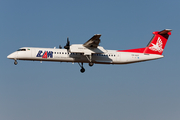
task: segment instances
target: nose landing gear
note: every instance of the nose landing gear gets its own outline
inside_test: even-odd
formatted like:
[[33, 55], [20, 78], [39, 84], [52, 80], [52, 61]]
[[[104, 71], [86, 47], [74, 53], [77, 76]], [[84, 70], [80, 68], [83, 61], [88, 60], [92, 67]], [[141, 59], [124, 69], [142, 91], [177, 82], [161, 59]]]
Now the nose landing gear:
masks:
[[17, 60], [15, 60], [14, 63], [16, 66], [18, 64]]

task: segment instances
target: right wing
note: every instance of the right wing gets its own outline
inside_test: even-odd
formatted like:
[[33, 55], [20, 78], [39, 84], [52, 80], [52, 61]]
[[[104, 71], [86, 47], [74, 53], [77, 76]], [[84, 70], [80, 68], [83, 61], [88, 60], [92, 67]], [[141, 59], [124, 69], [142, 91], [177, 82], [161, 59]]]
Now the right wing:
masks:
[[99, 34], [95, 34], [94, 36], [85, 43], [83, 45], [84, 47], [88, 47], [97, 48], [99, 46], [100, 40], [99, 38], [102, 36]]

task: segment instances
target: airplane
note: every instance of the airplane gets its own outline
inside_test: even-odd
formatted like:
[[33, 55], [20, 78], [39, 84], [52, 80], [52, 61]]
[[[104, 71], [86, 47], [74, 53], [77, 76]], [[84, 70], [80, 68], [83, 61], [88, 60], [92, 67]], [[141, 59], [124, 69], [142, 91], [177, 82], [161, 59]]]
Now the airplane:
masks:
[[66, 62], [78, 63], [81, 68], [79, 72], [83, 73], [85, 72], [85, 68], [83, 67], [83, 63], [88, 63], [90, 67], [91, 66], [95, 64], [126, 64], [139, 62], [157, 59], [165, 57], [162, 54], [169, 36], [170, 35], [172, 30], [170, 29], [164, 29], [166, 30], [152, 32], [154, 35], [146, 47], [142, 48], [131, 49], [125, 50], [107, 50], [105, 49], [101, 46], [99, 46], [101, 34], [96, 34], [86, 42], [83, 44], [74, 44], [70, 45], [69, 37], [68, 39], [67, 37], [67, 42], [63, 50], [61, 46], [58, 47], [60, 48], [47, 48], [27, 47], [23, 47], [14, 52], [7, 56], [7, 58], [12, 59], [14, 60], [14, 64], [16, 65], [18, 64], [17, 60], [41, 61]]

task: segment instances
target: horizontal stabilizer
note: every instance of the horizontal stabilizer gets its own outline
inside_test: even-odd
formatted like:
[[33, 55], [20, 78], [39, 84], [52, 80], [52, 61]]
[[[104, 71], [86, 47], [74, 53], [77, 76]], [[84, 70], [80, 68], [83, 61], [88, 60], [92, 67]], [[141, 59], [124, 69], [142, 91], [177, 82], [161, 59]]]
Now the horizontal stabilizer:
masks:
[[166, 34], [170, 35], [172, 30], [170, 29], [166, 29], [164, 30], [159, 32], [160, 35]]

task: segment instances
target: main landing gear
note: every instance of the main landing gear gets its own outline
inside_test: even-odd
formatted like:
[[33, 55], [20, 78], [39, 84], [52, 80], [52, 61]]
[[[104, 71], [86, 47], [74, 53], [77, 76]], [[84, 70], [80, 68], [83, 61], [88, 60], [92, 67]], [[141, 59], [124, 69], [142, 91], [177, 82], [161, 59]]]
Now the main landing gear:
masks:
[[91, 67], [95, 64], [92, 62], [92, 55], [91, 54], [89, 55], [85, 55], [86, 57], [89, 62], [89, 66]]
[[78, 63], [81, 68], [80, 71], [82, 73], [86, 72], [85, 71], [85, 70], [83, 66], [83, 63]]
[[[83, 73], [85, 72], [85, 68], [83, 67], [83, 63], [78, 63], [80, 67], [81, 67], [80, 72]], [[95, 64], [91, 62], [90, 61], [89, 66], [93, 66]]]
[[89, 64], [90, 68], [91, 67], [95, 64], [91, 62]]
[[17, 60], [15, 60], [14, 63], [16, 66], [18, 64]]

